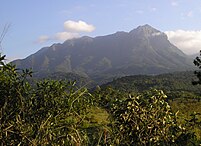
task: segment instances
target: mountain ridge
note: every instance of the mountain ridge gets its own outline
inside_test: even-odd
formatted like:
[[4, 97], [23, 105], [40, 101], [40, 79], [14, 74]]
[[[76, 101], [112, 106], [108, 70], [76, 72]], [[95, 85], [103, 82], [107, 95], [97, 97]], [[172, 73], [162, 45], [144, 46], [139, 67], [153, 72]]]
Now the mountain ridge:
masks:
[[85, 36], [78, 38], [64, 41], [61, 45], [61, 43], [54, 44], [49, 47], [45, 47], [33, 54], [24, 59], [20, 60], [16, 60], [11, 63], [18, 65], [16, 66], [19, 68], [31, 68], [38, 71], [57, 72], [59, 71], [68, 73], [69, 72], [80, 74], [84, 76], [91, 77], [100, 77], [105, 75], [113, 77], [116, 76], [120, 76], [136, 74], [157, 74], [175, 71], [180, 71], [192, 68], [192, 64], [187, 55], [186, 55], [174, 45], [170, 43], [166, 34], [146, 24], [147, 25], [140, 26], [134, 29], [129, 32], [120, 31], [113, 34], [102, 36], [93, 37]]

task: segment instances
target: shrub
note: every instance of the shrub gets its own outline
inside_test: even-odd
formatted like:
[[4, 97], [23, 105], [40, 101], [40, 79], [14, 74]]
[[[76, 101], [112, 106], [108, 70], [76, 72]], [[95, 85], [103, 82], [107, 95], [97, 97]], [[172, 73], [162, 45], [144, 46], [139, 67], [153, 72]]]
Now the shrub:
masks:
[[191, 142], [192, 138], [194, 138], [194, 134], [186, 131], [184, 127], [178, 124], [177, 119], [177, 114], [173, 113], [169, 105], [166, 101], [166, 95], [161, 91], [153, 90], [137, 96], [128, 95], [130, 96], [124, 100], [117, 100], [114, 104], [111, 112], [114, 120], [113, 131], [115, 131], [116, 139], [116, 143], [122, 145], [186, 145]]
[[28, 70], [21, 71], [16, 69], [14, 65], [4, 63], [5, 55], [0, 58], [1, 67], [0, 65], [0, 134], [0, 140], [2, 145], [44, 145], [53, 144], [60, 145], [69, 144], [84, 145], [89, 143], [88, 139], [86, 136], [86, 129], [82, 128], [83, 122], [85, 118], [87, 110], [92, 104], [92, 97], [86, 88], [77, 89], [73, 82], [61, 81], [47, 80], [41, 81], [37, 83], [35, 88], [32, 87], [27, 80], [27, 77], [32, 75], [32, 72]]

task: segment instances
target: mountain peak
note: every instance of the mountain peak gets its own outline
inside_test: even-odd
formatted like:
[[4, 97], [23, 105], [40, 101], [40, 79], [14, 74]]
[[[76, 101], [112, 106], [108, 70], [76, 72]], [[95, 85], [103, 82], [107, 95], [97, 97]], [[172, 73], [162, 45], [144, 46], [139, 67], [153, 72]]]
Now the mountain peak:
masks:
[[158, 30], [147, 24], [144, 25], [140, 26], [139, 26], [135, 29], [131, 30], [133, 31], [128, 32], [133, 35], [141, 36], [150, 37], [154, 36], [163, 35], [164, 37], [164, 33]]
[[154, 28], [148, 24], [144, 24], [146, 25], [141, 25], [136, 28], [138, 29], [156, 29]]

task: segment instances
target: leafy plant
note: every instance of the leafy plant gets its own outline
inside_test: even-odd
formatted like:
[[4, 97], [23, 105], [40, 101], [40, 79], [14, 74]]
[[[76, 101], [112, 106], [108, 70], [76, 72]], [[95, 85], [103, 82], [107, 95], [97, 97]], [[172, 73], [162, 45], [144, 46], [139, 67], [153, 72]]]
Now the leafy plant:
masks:
[[116, 133], [117, 137], [116, 139], [118, 144], [123, 145], [174, 145], [187, 144], [192, 138], [192, 133], [185, 131], [185, 127], [181, 126], [177, 121], [177, 114], [173, 113], [169, 105], [166, 101], [167, 96], [161, 91], [153, 90], [137, 96], [128, 95], [130, 96], [124, 100], [117, 100], [113, 107], [111, 112], [114, 119], [115, 120], [113, 128]]
[[93, 105], [93, 98], [90, 94], [86, 88], [77, 88], [73, 82], [62, 81], [46, 80], [37, 83], [37, 85], [34, 89], [27, 81], [27, 76], [31, 76], [32, 72], [28, 70], [21, 71], [16, 69], [14, 65], [4, 63], [5, 56], [2, 56], [0, 61], [1, 65], [0, 70], [0, 134], [0, 140], [3, 145], [24, 145], [28, 144], [35, 145], [60, 144], [60, 145], [72, 143], [71, 144], [81, 145], [89, 143], [86, 134], [86, 129], [83, 129], [82, 126], [87, 113], [87, 109]]

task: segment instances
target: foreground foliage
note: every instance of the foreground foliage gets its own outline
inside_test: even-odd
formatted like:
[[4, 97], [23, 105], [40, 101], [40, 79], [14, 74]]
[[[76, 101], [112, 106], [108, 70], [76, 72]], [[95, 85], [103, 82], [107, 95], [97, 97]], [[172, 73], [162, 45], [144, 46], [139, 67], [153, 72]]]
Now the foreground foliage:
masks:
[[3, 60], [4, 56], [1, 58], [0, 79], [0, 95], [1, 99], [0, 106], [0, 140], [2, 145], [28, 145], [26, 144], [35, 145], [46, 145], [50, 144], [65, 145], [70, 143], [79, 145], [88, 143], [88, 140], [86, 136], [86, 129], [81, 128], [84, 121], [87, 110], [92, 104], [92, 96], [88, 93], [87, 89], [77, 89], [73, 82], [59, 81], [48, 80], [42, 81], [37, 83], [35, 88], [32, 88], [26, 80], [26, 76], [31, 76], [31, 72], [28, 70], [22, 71], [20, 74], [15, 67], [10, 64], [4, 64]]
[[[197, 145], [200, 141], [199, 137], [195, 134], [194, 127], [200, 128], [201, 124], [197, 117], [200, 114], [194, 113], [191, 118], [184, 123], [179, 123], [177, 116], [172, 110], [166, 100], [166, 96], [161, 90], [154, 90], [139, 94], [128, 94], [119, 92], [110, 88], [104, 90], [97, 88], [92, 94], [85, 88], [77, 88], [75, 82], [48, 80], [38, 81], [33, 88], [27, 80], [27, 77], [32, 76], [31, 70], [17, 70], [14, 65], [4, 63], [5, 56], [0, 56], [0, 67], [0, 139], [1, 145], [74, 145], [78, 146], [85, 145]], [[107, 119], [109, 115], [110, 119]]]
[[161, 91], [153, 90], [137, 96], [130, 96], [126, 99], [122, 101], [118, 101], [115, 105], [112, 110], [115, 121], [115, 125], [118, 130], [117, 134], [119, 138], [120, 143], [126, 145], [184, 145], [193, 144], [194, 139], [196, 136], [192, 132], [186, 131], [185, 127], [179, 124], [177, 120], [177, 114], [173, 113], [169, 105], [165, 100], [168, 97]]

